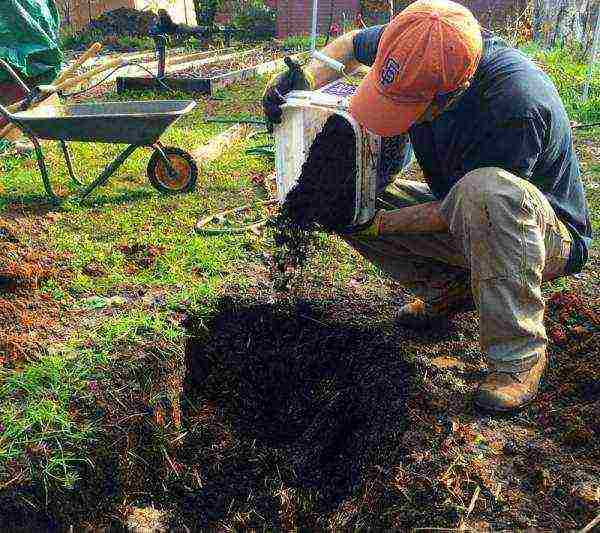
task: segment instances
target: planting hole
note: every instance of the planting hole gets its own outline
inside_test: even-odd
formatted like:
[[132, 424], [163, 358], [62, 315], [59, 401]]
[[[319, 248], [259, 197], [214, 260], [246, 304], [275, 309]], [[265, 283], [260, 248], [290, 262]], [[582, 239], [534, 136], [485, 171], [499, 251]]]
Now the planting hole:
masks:
[[286, 483], [293, 486], [316, 487], [330, 501], [347, 495], [374, 454], [385, 453], [386, 438], [397, 438], [404, 429], [404, 415], [410, 377], [409, 366], [401, 359], [397, 340], [387, 337], [382, 329], [357, 326], [324, 318], [319, 311], [305, 303], [251, 303], [222, 300], [215, 315], [206, 320], [191, 319], [188, 324], [190, 338], [186, 352], [185, 396], [192, 407], [201, 410], [205, 404], [215, 405], [236, 436], [256, 442], [258, 446], [279, 450], [290, 466]]

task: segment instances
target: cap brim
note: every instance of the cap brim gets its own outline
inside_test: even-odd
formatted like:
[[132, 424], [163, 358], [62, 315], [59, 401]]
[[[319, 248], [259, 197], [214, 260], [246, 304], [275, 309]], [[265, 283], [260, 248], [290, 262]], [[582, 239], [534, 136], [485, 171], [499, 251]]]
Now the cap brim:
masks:
[[372, 69], [363, 80], [356, 93], [351, 97], [349, 112], [360, 124], [375, 134], [385, 137], [389, 137], [404, 134], [424, 114], [430, 103], [398, 103], [386, 97], [379, 92], [376, 72]]

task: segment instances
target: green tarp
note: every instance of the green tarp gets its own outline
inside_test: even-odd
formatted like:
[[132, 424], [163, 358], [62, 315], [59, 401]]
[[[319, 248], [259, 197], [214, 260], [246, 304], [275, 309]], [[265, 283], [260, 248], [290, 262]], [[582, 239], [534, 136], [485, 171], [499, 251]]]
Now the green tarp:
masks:
[[[53, 0], [0, 0], [0, 57], [9, 63], [22, 76], [33, 78], [41, 77], [40, 82], [47, 82], [52, 80], [57, 74], [60, 69], [62, 58], [59, 40], [59, 15]], [[0, 68], [0, 82], [7, 81], [8, 75]]]

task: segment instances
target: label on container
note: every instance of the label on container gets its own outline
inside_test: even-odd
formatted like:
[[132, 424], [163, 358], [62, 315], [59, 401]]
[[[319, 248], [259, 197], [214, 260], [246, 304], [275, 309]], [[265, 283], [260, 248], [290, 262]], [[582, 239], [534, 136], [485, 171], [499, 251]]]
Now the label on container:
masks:
[[356, 91], [358, 87], [342, 80], [338, 80], [323, 88], [322, 88], [320, 92], [340, 97], [351, 97]]

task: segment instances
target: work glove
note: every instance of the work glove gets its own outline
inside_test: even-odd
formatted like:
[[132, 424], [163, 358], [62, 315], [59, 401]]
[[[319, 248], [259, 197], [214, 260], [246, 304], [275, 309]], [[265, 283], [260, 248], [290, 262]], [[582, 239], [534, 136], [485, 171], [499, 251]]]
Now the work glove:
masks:
[[294, 90], [313, 90], [315, 87], [315, 81], [313, 75], [305, 70], [297, 63], [287, 56], [285, 62], [287, 69], [273, 76], [268, 83], [263, 94], [262, 104], [267, 123], [268, 131], [272, 133], [274, 124], [280, 124], [282, 117], [281, 105], [285, 102], [285, 96], [290, 92]]
[[369, 221], [363, 224], [349, 228], [346, 231], [342, 232], [342, 235], [350, 238], [365, 241], [375, 240], [381, 236], [382, 218], [386, 210], [379, 210]]

